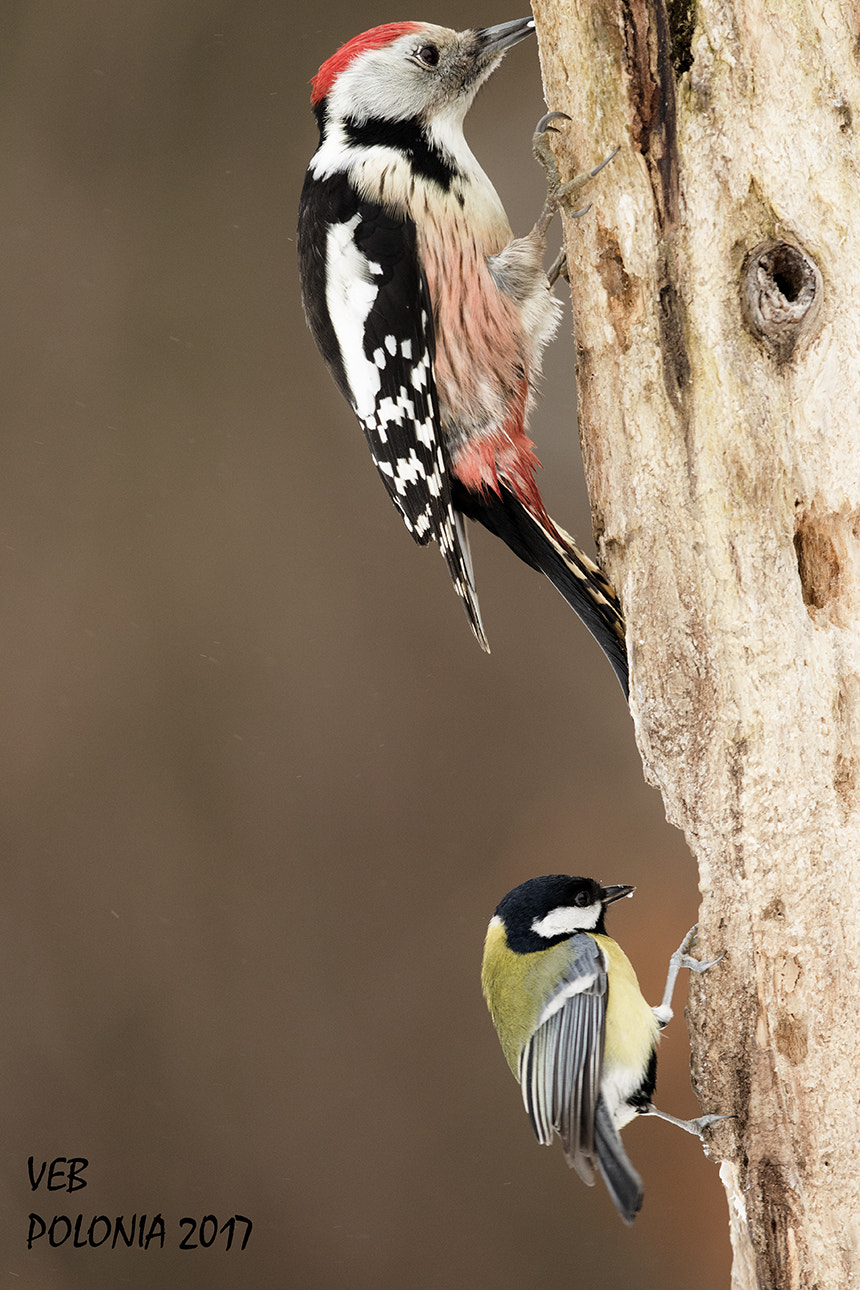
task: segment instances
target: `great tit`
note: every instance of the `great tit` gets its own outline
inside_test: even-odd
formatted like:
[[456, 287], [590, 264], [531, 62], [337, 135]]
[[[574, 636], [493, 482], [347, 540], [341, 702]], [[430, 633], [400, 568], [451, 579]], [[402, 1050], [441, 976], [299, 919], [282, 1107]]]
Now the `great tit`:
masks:
[[651, 1102], [656, 1080], [656, 1046], [659, 1032], [672, 1017], [671, 1000], [675, 981], [682, 965], [699, 973], [714, 965], [691, 958], [688, 952], [695, 940], [695, 926], [672, 956], [662, 1005], [652, 1009], [642, 995], [634, 970], [620, 947], [605, 931], [606, 906], [635, 890], [629, 885], [602, 886], [591, 878], [550, 875], [529, 880], [509, 892], [499, 904], [487, 930], [482, 967], [482, 988], [507, 1061], [521, 1085], [524, 1103], [539, 1142], [549, 1146], [557, 1132], [568, 1162], [588, 1185], [593, 1185], [596, 1165], [623, 1220], [630, 1225], [642, 1205], [643, 1185], [622, 1147], [619, 1130], [637, 1115], [657, 1115], [699, 1136], [719, 1115], [684, 1122], [655, 1109]]

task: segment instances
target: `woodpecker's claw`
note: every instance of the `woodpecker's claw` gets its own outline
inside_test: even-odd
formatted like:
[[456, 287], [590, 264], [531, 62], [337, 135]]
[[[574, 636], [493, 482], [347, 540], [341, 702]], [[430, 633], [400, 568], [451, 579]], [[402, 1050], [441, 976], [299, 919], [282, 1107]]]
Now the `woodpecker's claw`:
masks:
[[532, 141], [533, 154], [547, 175], [548, 187], [551, 194], [559, 190], [562, 186], [555, 157], [550, 147], [548, 135], [560, 132], [552, 123], [557, 120], [571, 121], [570, 117], [565, 113], [554, 111], [544, 115], [537, 124]]
[[[549, 135], [560, 132], [552, 122], [572, 120], [568, 114], [555, 111], [546, 114], [537, 124], [532, 141], [533, 154], [546, 173], [548, 189], [545, 205], [532, 232], [532, 236], [543, 237], [556, 211], [566, 204], [574, 194], [602, 170], [618, 152], [618, 147], [592, 170], [578, 174], [568, 181], [562, 182], [555, 156], [550, 146]], [[569, 211], [570, 218], [579, 218], [591, 208], [590, 203], [582, 209]], [[556, 276], [549, 275], [551, 286], [563, 270], [553, 266]]]
[[551, 123], [556, 120], [561, 120], [570, 121], [572, 118], [566, 113], [559, 111], [550, 111], [542, 117], [535, 128], [535, 138], [543, 135], [547, 130], [551, 128]]
[[559, 277], [563, 276], [569, 283], [569, 273], [566, 253], [563, 248], [557, 256], [547, 273], [548, 285], [550, 289], [554, 286]]
[[599, 164], [590, 171], [587, 177], [589, 179], [594, 177], [606, 166], [613, 160], [620, 150], [620, 145], [614, 148]]

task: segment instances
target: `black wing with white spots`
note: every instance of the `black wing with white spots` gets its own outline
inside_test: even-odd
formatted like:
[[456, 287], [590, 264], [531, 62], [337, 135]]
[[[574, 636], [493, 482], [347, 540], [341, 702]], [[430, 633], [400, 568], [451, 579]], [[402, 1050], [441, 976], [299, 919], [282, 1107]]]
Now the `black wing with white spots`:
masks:
[[415, 223], [359, 197], [341, 173], [307, 182], [300, 212], [299, 253], [305, 309], [310, 328], [339, 388], [351, 404], [363, 428], [375, 465], [409, 532], [418, 543], [438, 542], [479, 643], [487, 647], [476, 597], [464, 524], [452, 506], [450, 474], [440, 433], [434, 371], [435, 343], [431, 302], [417, 254]]

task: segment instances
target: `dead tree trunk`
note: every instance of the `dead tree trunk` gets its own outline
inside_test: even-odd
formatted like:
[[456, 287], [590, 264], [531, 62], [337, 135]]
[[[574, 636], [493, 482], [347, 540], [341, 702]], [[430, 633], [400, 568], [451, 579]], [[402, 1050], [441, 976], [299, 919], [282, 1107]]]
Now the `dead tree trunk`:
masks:
[[632, 668], [631, 707], [646, 774], [662, 791], [669, 819], [684, 830], [698, 864], [703, 898], [700, 945], [705, 953], [728, 950], [720, 975], [692, 983], [691, 1014], [695, 1077], [704, 1108], [738, 1117], [714, 1129], [711, 1147], [728, 1194], [736, 1290], [860, 1287], [860, 322], [860, 45], [857, 6], [833, 0], [706, 0], [698, 7], [664, 0], [537, 0], [536, 9], [548, 105], [574, 118], [558, 145], [563, 174], [595, 165], [618, 143], [621, 152], [586, 191], [593, 211], [566, 229], [575, 320], [582, 443], [600, 551], [624, 603]]

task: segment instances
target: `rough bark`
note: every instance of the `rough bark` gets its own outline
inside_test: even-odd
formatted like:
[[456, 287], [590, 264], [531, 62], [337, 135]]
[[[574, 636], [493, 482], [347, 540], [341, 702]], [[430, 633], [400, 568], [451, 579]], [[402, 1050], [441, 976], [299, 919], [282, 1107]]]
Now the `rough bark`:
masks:
[[535, 4], [548, 105], [574, 118], [558, 146], [563, 175], [593, 166], [618, 143], [621, 152], [586, 191], [593, 211], [566, 229], [575, 319], [582, 444], [599, 546], [627, 613], [635, 731], [647, 776], [663, 793], [668, 819], [684, 830], [700, 870], [702, 950], [728, 953], [718, 973], [692, 981], [690, 1013], [696, 1084], [705, 1109], [737, 1117], [713, 1129], [710, 1148], [728, 1192], [736, 1290], [860, 1286], [860, 882], [860, 340], [860, 47], [857, 5], [823, 0], [705, 0], [699, 8], [647, 0], [540, 0]]

